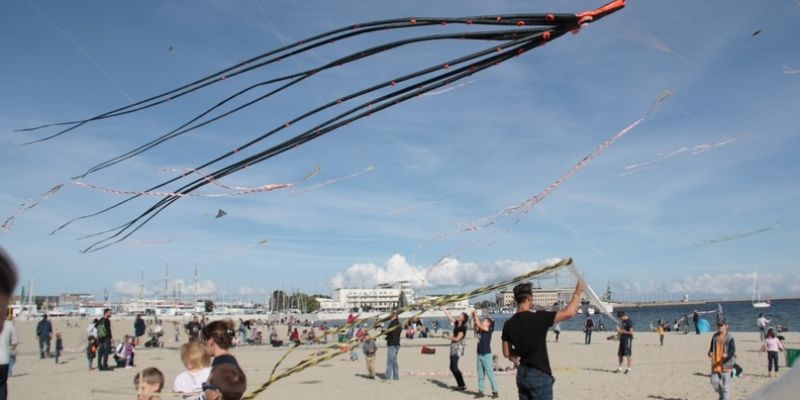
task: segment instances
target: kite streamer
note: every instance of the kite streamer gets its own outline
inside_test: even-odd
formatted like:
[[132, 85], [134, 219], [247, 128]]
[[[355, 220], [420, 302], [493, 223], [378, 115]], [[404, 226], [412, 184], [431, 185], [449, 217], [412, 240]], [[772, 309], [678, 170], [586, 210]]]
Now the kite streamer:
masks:
[[13, 224], [17, 216], [24, 212], [33, 208], [57, 193], [65, 184], [59, 184], [38, 196], [34, 202], [32, 199], [25, 203], [23, 203], [15, 210], [13, 214], [6, 219], [0, 227], [0, 232], [3, 233], [8, 232]]
[[785, 74], [800, 74], [800, 70], [793, 68], [790, 67], [786, 65], [783, 65]]
[[78, 186], [112, 194], [123, 195], [149, 196], [162, 197], [209, 197], [213, 198], [220, 197], [227, 197], [248, 194], [291, 188], [293, 184], [286, 183], [280, 184], [270, 184], [257, 187], [245, 188], [233, 192], [200, 194], [196, 193], [168, 192], [140, 191], [134, 191], [110, 188], [95, 185], [80, 181], [73, 181], [72, 183]]
[[471, 81], [470, 81], [446, 88], [438, 91], [434, 91], [423, 94], [422, 96], [426, 97], [433, 96], [446, 93], [456, 89], [462, 87], [466, 86], [475, 82], [477, 80], [473, 80]]
[[441, 202], [441, 199], [437, 199], [437, 200], [414, 204], [403, 207], [389, 212], [388, 214], [394, 216], [404, 213], [408, 211], [430, 205], [433, 205]]
[[474, 232], [496, 224], [500, 220], [512, 216], [516, 216], [514, 224], [518, 223], [524, 217], [538, 204], [564, 183], [570, 179], [593, 159], [640, 124], [645, 121], [647, 117], [655, 111], [655, 106], [669, 97], [669, 91], [664, 91], [655, 101], [646, 115], [637, 120], [607, 139], [555, 181], [541, 192], [519, 204], [506, 208], [491, 216], [485, 217], [467, 224], [456, 230], [440, 234], [433, 238], [423, 243], [424, 244], [431, 241], [442, 239], [455, 233]]
[[750, 236], [769, 231], [774, 229], [780, 227], [779, 223], [774, 224], [774, 225], [753, 231], [725, 236], [717, 239], [705, 240], [699, 241], [695, 243], [695, 247], [700, 247], [721, 242], [729, 241], [739, 239]]
[[[140, 111], [169, 102], [211, 85], [227, 81], [236, 76], [316, 48], [359, 35], [386, 30], [452, 24], [464, 24], [475, 30], [477, 26], [490, 26], [509, 29], [486, 31], [473, 31], [414, 37], [380, 45], [342, 57], [330, 63], [302, 72], [258, 83], [235, 93], [172, 131], [131, 151], [89, 169], [84, 176], [135, 156], [165, 141], [223, 118], [326, 70], [404, 46], [423, 42], [445, 40], [492, 41], [497, 43], [485, 49], [394, 78], [336, 99], [288, 120], [269, 131], [197, 167], [200, 170], [229, 157], [312, 115], [383, 89], [394, 90], [389, 93], [366, 99], [333, 117], [291, 138], [217, 170], [207, 176], [217, 180], [280, 154], [363, 118], [425, 94], [439, 90], [558, 38], [569, 32], [577, 32], [585, 25], [624, 8], [625, 0], [615, 0], [597, 9], [580, 13], [520, 14], [451, 18], [399, 18], [347, 26], [300, 41], [260, 55], [180, 87], [89, 118], [48, 124], [20, 130], [33, 131], [50, 127], [66, 127], [55, 133], [35, 141], [49, 140], [89, 123]], [[167, 196], [129, 221], [104, 233], [109, 234], [88, 247], [83, 251], [95, 251], [123, 241], [176, 201], [185, 196]], [[213, 117], [209, 115], [230, 101], [251, 90], [280, 82], [285, 83], [255, 99]], [[188, 194], [208, 184], [208, 180], [200, 178], [169, 192]], [[124, 204], [141, 195], [137, 194], [97, 212], [73, 219], [53, 231], [58, 231], [74, 221], [99, 215]], [[182, 178], [177, 177], [142, 191], [153, 192]]]
[[685, 146], [675, 150], [665, 153], [660, 153], [661, 158], [625, 166], [623, 172], [613, 177], [620, 177], [655, 168], [658, 165], [675, 159], [698, 155], [714, 149], [734, 143], [741, 139], [742, 135], [737, 137], [710, 144], [702, 144], [690, 146]]
[[361, 175], [365, 174], [374, 170], [374, 166], [369, 166], [363, 170], [343, 177], [331, 179], [321, 183], [314, 185], [310, 187], [294, 191], [291, 192], [291, 195], [298, 195], [318, 190], [325, 187], [342, 181], [351, 179]]

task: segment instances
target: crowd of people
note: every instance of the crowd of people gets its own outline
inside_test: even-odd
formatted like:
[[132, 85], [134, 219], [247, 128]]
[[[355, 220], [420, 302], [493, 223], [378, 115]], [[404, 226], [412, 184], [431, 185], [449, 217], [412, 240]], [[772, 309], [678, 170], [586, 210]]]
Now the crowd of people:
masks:
[[[513, 291], [517, 312], [505, 322], [502, 331], [502, 355], [511, 362], [512, 368], [499, 367], [499, 355], [492, 353], [491, 342], [496, 322], [491, 318], [481, 318], [477, 313], [452, 315], [444, 310], [453, 327], [452, 333], [443, 336], [449, 341], [449, 368], [455, 381], [452, 390], [463, 391], [468, 387], [458, 363], [468, 350], [466, 345], [467, 331], [470, 325], [477, 339], [476, 353], [477, 397], [500, 397], [495, 371], [515, 371], [519, 399], [552, 399], [554, 380], [548, 356], [547, 337], [549, 330], [553, 329], [556, 344], [561, 323], [576, 316], [584, 289], [583, 283], [579, 282], [568, 305], [562, 310], [534, 310], [532, 290], [530, 283], [518, 284]], [[176, 330], [186, 333], [188, 341], [180, 346], [180, 357], [185, 370], [172, 378], [172, 391], [187, 399], [234, 400], [242, 398], [246, 388], [246, 377], [231, 349], [242, 344], [266, 344], [263, 333], [269, 331], [269, 344], [275, 346], [326, 343], [331, 332], [324, 322], [317, 326], [290, 317], [280, 320], [240, 319], [238, 325], [229, 320], [210, 320], [204, 316], [194, 316], [187, 324], [176, 324]], [[361, 350], [366, 363], [367, 375], [370, 379], [400, 380], [398, 359], [401, 337], [405, 331], [406, 339], [428, 336], [430, 329], [418, 319], [407, 321], [404, 327], [395, 313], [387, 325], [376, 332], [356, 325], [357, 315], [349, 316], [345, 342], [357, 341], [360, 346], [349, 348], [351, 360], [358, 360], [357, 347]], [[143, 337], [149, 329], [142, 315], [137, 315], [133, 323], [133, 333], [117, 340], [112, 331], [112, 309], [105, 309], [102, 317], [93, 321], [87, 329], [86, 352], [90, 371], [95, 362], [99, 371], [134, 367], [135, 349], [143, 345]], [[716, 320], [716, 331], [711, 338], [707, 354], [710, 360], [710, 384], [721, 400], [729, 399], [733, 380], [742, 371], [736, 361], [737, 347], [725, 316], [719, 313]], [[13, 322], [0, 319], [0, 400], [7, 399], [7, 379], [13, 368], [18, 339]], [[57, 364], [64, 349], [64, 338], [45, 314], [35, 327], [41, 359], [54, 358]], [[614, 338], [619, 341], [617, 373], [631, 374], [634, 328], [633, 320], [623, 312], [618, 312], [619, 321]], [[761, 314], [755, 323], [762, 335], [760, 352], [766, 352], [768, 376], [778, 373], [778, 355], [785, 350], [777, 331], [769, 325], [771, 321]], [[136, 374], [133, 382], [139, 400], [157, 399], [167, 381], [163, 373], [155, 367], [146, 367]], [[4, 313], [17, 276], [8, 259], [0, 249], [0, 274], [4, 274], [0, 287], [0, 304]], [[375, 361], [379, 348], [377, 340], [383, 338], [386, 344], [386, 368], [382, 375], [376, 372]], [[583, 322], [584, 344], [591, 344], [592, 332], [599, 328], [588, 314]], [[687, 334], [690, 319], [694, 324], [696, 334], [700, 333], [698, 313], [694, 312], [691, 320], [688, 314], [681, 318], [683, 331]], [[671, 324], [661, 319], [655, 326], [661, 346]], [[160, 338], [161, 322], [156, 319], [150, 334], [156, 339]], [[286, 325], [289, 342], [280, 341], [279, 325]], [[440, 329], [437, 321], [433, 324], [435, 333]], [[115, 365], [109, 365], [109, 358], [113, 358]], [[485, 390], [488, 379], [490, 391]]]

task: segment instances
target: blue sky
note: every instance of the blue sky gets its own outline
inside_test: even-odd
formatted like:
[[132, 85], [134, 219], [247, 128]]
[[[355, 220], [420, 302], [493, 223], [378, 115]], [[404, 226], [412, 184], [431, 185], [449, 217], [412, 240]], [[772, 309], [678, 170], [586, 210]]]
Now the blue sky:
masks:
[[[235, 197], [182, 199], [122, 244], [89, 254], [78, 253], [89, 243], [74, 238], [117, 226], [157, 200], [150, 197], [75, 224], [51, 237], [48, 232], [70, 219], [105, 207], [123, 198], [69, 184], [55, 196], [18, 216], [10, 231], [0, 235], [0, 244], [16, 257], [25, 283], [34, 278], [37, 293], [79, 291], [130, 293], [144, 270], [148, 290], [157, 292], [167, 263], [173, 277], [189, 282], [196, 262], [206, 291], [252, 294], [274, 289], [328, 292], [331, 283], [357, 285], [424, 274], [431, 289], [448, 290], [490, 282], [554, 257], [573, 257], [598, 291], [610, 280], [616, 290], [630, 294], [690, 292], [698, 296], [747, 297], [755, 270], [760, 272], [762, 291], [769, 295], [800, 295], [799, 257], [800, 143], [796, 122], [800, 102], [799, 3], [793, 0], [761, 2], [634, 0], [623, 10], [584, 29], [469, 78], [437, 94], [419, 98], [377, 114], [223, 180], [226, 185], [247, 186], [295, 182], [319, 166], [322, 172], [304, 184], [312, 185], [374, 167], [370, 172], [297, 196], [286, 190]], [[137, 114], [91, 124], [52, 140], [26, 147], [12, 144], [44, 135], [12, 130], [44, 123], [91, 116], [177, 86], [257, 54], [318, 33], [357, 22], [399, 17], [489, 15], [519, 12], [578, 12], [603, 5], [593, 1], [273, 1], [69, 2], [31, 0], [0, 3], [0, 133], [0, 165], [5, 179], [0, 192], [0, 218], [5, 219], [23, 202], [109, 158], [168, 131], [246, 84], [324, 64], [338, 56], [409, 35], [474, 30], [463, 25], [373, 34], [337, 43], [247, 74], [175, 102]], [[484, 43], [437, 42], [406, 47], [314, 76], [288, 91], [243, 112], [169, 142], [145, 154], [85, 178], [85, 182], [126, 190], [141, 190], [172, 176], [161, 168], [189, 168], [222, 153], [300, 113], [368, 85], [489, 46]], [[546, 198], [518, 223], [503, 221], [492, 228], [429, 240], [538, 194], [609, 137], [646, 114], [653, 101], [667, 89], [673, 94], [657, 111]], [[695, 244], [775, 226], [758, 234], [702, 246]], [[259, 148], [302, 132], [302, 123]], [[434, 272], [428, 269], [447, 255], [449, 267]], [[222, 219], [209, 216], [221, 208], [229, 213]]]

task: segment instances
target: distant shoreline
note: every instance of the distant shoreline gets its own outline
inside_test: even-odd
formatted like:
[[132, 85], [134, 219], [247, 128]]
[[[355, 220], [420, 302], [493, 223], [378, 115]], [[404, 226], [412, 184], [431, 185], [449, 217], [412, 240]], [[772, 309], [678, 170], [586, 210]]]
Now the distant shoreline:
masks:
[[[615, 309], [620, 308], [632, 308], [651, 307], [674, 306], [686, 306], [707, 304], [720, 303], [729, 303], [752, 302], [752, 299], [712, 299], [710, 300], [695, 300], [687, 302], [677, 301], [671, 301], [633, 302], [626, 302], [612, 303]], [[800, 297], [780, 297], [776, 298], [770, 298], [769, 301], [796, 301], [800, 300]]]

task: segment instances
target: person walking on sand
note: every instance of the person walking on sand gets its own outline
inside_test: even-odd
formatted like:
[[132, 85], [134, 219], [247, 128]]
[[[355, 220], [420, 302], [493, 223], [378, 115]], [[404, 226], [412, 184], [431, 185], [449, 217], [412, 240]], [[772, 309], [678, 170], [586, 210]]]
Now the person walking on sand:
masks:
[[533, 301], [532, 288], [530, 283], [519, 284], [513, 288], [514, 299], [517, 305], [516, 313], [505, 323], [502, 333], [503, 355], [517, 365], [516, 383], [520, 400], [553, 400], [553, 379], [547, 351], [546, 338], [547, 332], [554, 322], [560, 322], [573, 318], [577, 313], [582, 295], [585, 289], [584, 281], [578, 281], [572, 298], [566, 309], [559, 311], [539, 311], [533, 312]]
[[64, 350], [62, 333], [60, 331], [56, 331], [55, 335], [56, 339], [55, 346], [55, 363], [59, 365], [59, 360], [61, 353]]
[[777, 376], [779, 370], [778, 365], [778, 352], [784, 352], [785, 350], [780, 340], [777, 338], [774, 330], [771, 327], [767, 332], [765, 338], [761, 347], [760, 352], [767, 351], [768, 365], [768, 377], [772, 377], [773, 368]]
[[142, 337], [145, 333], [146, 329], [146, 325], [144, 320], [141, 314], [137, 314], [134, 323], [134, 334], [135, 340], [134, 345], [138, 347], [142, 344], [140, 342]]
[[399, 368], [397, 359], [400, 346], [401, 329], [399, 319], [397, 314], [393, 314], [387, 329], [385, 333], [387, 345], [387, 360], [386, 371], [384, 375], [384, 380], [399, 380]]
[[465, 313], [461, 313], [457, 318], [453, 318], [447, 309], [444, 309], [444, 314], [453, 324], [453, 331], [450, 346], [450, 363], [449, 368], [456, 380], [457, 386], [453, 388], [460, 391], [466, 389], [466, 385], [462, 374], [459, 368], [458, 363], [460, 357], [464, 355], [464, 348], [467, 328], [466, 325], [470, 317]]
[[477, 312], [473, 309], [472, 313], [473, 321], [473, 329], [478, 336], [477, 355], [477, 371], [479, 392], [477, 396], [479, 398], [484, 397], [485, 377], [489, 379], [492, 391], [492, 398], [499, 398], [498, 387], [494, 372], [494, 365], [493, 356], [491, 350], [491, 339], [495, 324], [493, 318], [487, 318], [482, 320], [478, 317]]
[[48, 319], [47, 314], [44, 314], [41, 320], [37, 323], [36, 330], [36, 334], [38, 339], [40, 352], [40, 359], [49, 358], [50, 356], [50, 347], [51, 337], [53, 332], [53, 328], [51, 323]]
[[665, 331], [663, 322], [660, 319], [656, 328], [656, 332], [658, 333], [659, 337], [660, 346], [662, 346], [663, 347]]
[[757, 325], [759, 329], [760, 335], [760, 340], [763, 342], [766, 336], [767, 325], [771, 322], [771, 321], [766, 318], [763, 313], [760, 313], [757, 320]]
[[698, 336], [701, 332], [700, 333], [699, 323], [699, 318], [700, 320], [699, 314], [697, 310], [695, 310], [692, 317], [693, 325], [694, 323], [695, 332]]
[[711, 360], [711, 368], [710, 381], [712, 386], [717, 393], [719, 400], [729, 400], [731, 373], [734, 365], [736, 348], [734, 338], [728, 333], [728, 324], [726, 318], [721, 318], [717, 320], [718, 331], [712, 337], [708, 354]]
[[587, 314], [584, 324], [585, 342], [588, 346], [591, 342], [592, 332], [594, 328], [594, 322], [592, 318], [588, 315]]
[[627, 367], [623, 373], [627, 374], [631, 372], [632, 360], [632, 346], [634, 329], [633, 328], [633, 323], [629, 317], [623, 311], [619, 311], [617, 315], [620, 319], [620, 325], [617, 326], [616, 330], [619, 336], [619, 340], [618, 355], [619, 365], [616, 371], [618, 373], [623, 371], [623, 358], [627, 358]]

